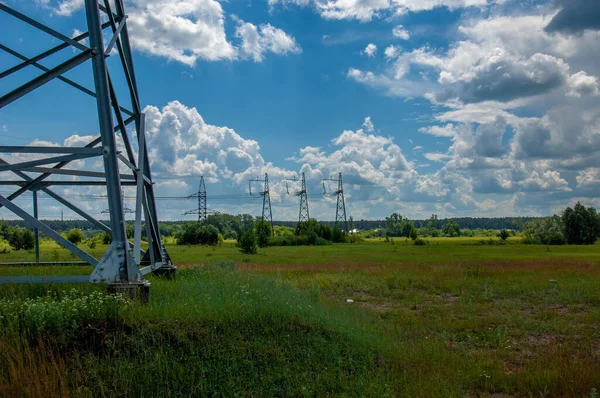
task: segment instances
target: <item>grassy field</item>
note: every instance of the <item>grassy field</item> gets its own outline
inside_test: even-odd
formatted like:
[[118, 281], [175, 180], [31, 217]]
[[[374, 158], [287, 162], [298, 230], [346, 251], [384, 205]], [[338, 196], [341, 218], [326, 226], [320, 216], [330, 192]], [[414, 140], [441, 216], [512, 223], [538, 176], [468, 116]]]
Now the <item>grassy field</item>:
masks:
[[[176, 281], [153, 279], [151, 304], [116, 303], [103, 296], [85, 299], [103, 290], [98, 286], [78, 285], [82, 298], [62, 291], [72, 286], [0, 286], [0, 323], [6, 332], [0, 338], [0, 349], [6, 353], [0, 360], [0, 396], [207, 396], [335, 396], [506, 397], [594, 397], [600, 388], [600, 246], [577, 247], [573, 246], [552, 247], [525, 245], [514, 240], [502, 245], [478, 238], [430, 239], [428, 246], [415, 246], [402, 239], [391, 242], [375, 240], [359, 244], [312, 247], [284, 247], [261, 249], [258, 255], [241, 255], [230, 241], [219, 247], [168, 246], [169, 253], [180, 268]], [[0, 267], [0, 275], [47, 274], [77, 274], [89, 272], [89, 267]], [[42, 259], [55, 261], [76, 260], [58, 247], [47, 243], [42, 249]], [[0, 261], [31, 260], [33, 253], [15, 252], [0, 255]], [[100, 256], [106, 248], [98, 246], [93, 253]], [[93, 309], [83, 312], [81, 302]]]

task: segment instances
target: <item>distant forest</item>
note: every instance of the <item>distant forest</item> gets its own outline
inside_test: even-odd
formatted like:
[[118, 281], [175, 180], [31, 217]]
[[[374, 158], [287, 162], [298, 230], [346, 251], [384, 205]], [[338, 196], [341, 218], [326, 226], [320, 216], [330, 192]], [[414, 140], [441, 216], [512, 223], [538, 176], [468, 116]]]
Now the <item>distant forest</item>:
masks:
[[[495, 218], [483, 217], [479, 218], [467, 217], [456, 218], [436, 219], [436, 227], [441, 230], [446, 224], [454, 222], [458, 224], [461, 229], [473, 229], [496, 230], [507, 229], [521, 231], [524, 225], [530, 221], [540, 219], [539, 217], [507, 217]], [[96, 226], [85, 220], [43, 220], [47, 225], [60, 232], [66, 232], [75, 228], [90, 232], [99, 230]], [[349, 226], [359, 230], [370, 230], [386, 227], [386, 220], [381, 220], [349, 220]], [[193, 221], [185, 221], [162, 221], [159, 223], [161, 232], [164, 236], [170, 236], [174, 228]], [[431, 219], [424, 219], [422, 220], [412, 220], [415, 227], [418, 228], [427, 227]], [[298, 221], [274, 221], [274, 226], [282, 226], [295, 227]], [[209, 222], [219, 224], [219, 218], [229, 218], [233, 216], [222, 214], [224, 215], [213, 215], [209, 216]], [[14, 226], [27, 227], [26, 223], [21, 220], [6, 220], [9, 226]], [[320, 221], [325, 224], [334, 225], [334, 221]], [[245, 218], [251, 218], [251, 216], [245, 215]], [[130, 220], [127, 224], [134, 224]], [[108, 220], [103, 222], [108, 225]], [[254, 219], [258, 220], [259, 216]]]

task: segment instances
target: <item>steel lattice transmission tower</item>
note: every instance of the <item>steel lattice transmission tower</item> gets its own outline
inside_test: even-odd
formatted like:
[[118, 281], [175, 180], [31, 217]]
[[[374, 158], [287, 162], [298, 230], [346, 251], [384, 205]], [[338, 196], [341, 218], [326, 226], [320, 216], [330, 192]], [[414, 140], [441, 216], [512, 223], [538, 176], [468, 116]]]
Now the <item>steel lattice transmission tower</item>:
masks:
[[186, 211], [183, 215], [198, 214], [198, 223], [208, 223], [207, 197], [205, 185], [204, 178], [205, 177], [201, 176], [197, 193], [186, 197], [186, 199], [197, 197], [198, 201], [198, 205], [197, 209]]
[[263, 221], [267, 219], [270, 223], [273, 236], [274, 234], [274, 229], [271, 204], [269, 186], [268, 178], [268, 174], [266, 172], [263, 179], [258, 177], [253, 179], [249, 179], [249, 194], [252, 195], [251, 186], [252, 182], [258, 182], [263, 183], [263, 191], [260, 192], [260, 194], [263, 198], [262, 214], [261, 218]]
[[201, 176], [198, 192], [198, 222], [200, 223], [208, 221], [207, 216], [208, 216], [207, 209], [207, 198], [205, 185], [203, 176]]
[[[337, 196], [336, 214], [335, 221], [335, 227], [339, 223], [343, 222], [343, 228], [344, 232], [348, 233], [348, 228], [346, 214], [345, 201], [343, 189], [342, 173], [340, 172], [337, 179], [331, 177], [323, 180], [324, 181], [331, 181], [339, 183], [338, 184], [337, 190], [332, 194]], [[324, 189], [324, 193], [326, 193], [325, 188]]]
[[[71, 38], [0, 3], [0, 11], [53, 37], [59, 44], [31, 58], [1, 44], [0, 49], [20, 60], [18, 64], [0, 73], [0, 81], [26, 68], [41, 71], [36, 77], [6, 94], [0, 93], [0, 110], [5, 108], [22, 97], [51, 81], [59, 80], [94, 98], [99, 130], [99, 135], [83, 147], [17, 146], [0, 146], [0, 152], [18, 156], [22, 154], [36, 154], [38, 159], [11, 163], [0, 159], [0, 172], [11, 172], [20, 179], [0, 181], [1, 185], [15, 185], [19, 188], [7, 197], [0, 195], [0, 207], [4, 207], [27, 222], [30, 226], [50, 237], [94, 268], [91, 275], [69, 276], [33, 276], [0, 278], [0, 283], [87, 282], [106, 283], [112, 290], [149, 289], [149, 284], [143, 276], [150, 272], [174, 274], [176, 268], [172, 263], [161, 239], [145, 134], [144, 115], [141, 108], [125, 15], [123, 0], [84, 0], [87, 31]], [[27, 191], [43, 193], [95, 225], [95, 227], [112, 235], [112, 242], [103, 257], [99, 260], [62, 237], [59, 233], [15, 204], [14, 200]], [[108, 225], [86, 212], [82, 206], [70, 201], [54, 190], [54, 186], [105, 186], [110, 220]], [[136, 188], [134, 242], [127, 240], [123, 200], [121, 194], [123, 186], [131, 186]], [[92, 65], [94, 90], [87, 88], [65, 76], [68, 71], [88, 61]], [[103, 169], [90, 171], [67, 167], [73, 160], [102, 158]], [[54, 67], [47, 67], [42, 64], [60, 51], [67, 60]], [[106, 60], [112, 51], [118, 57], [110, 71]], [[148, 249], [143, 251], [141, 245], [142, 225], [148, 240]], [[123, 154], [117, 147], [117, 132], [125, 150]], [[5, 35], [19, 35], [19, 31], [4, 29]], [[126, 93], [126, 101], [120, 102], [117, 93]], [[136, 141], [138, 152], [136, 157], [132, 143]], [[113, 71], [124, 77], [115, 80]], [[123, 81], [121, 90], [114, 83]], [[111, 37], [105, 46], [103, 37]], [[68, 179], [52, 178], [67, 175]]]
[[307, 221], [306, 222], [310, 221], [309, 211], [309, 207], [307, 194], [305, 177], [305, 173], [301, 173], [301, 190], [296, 193], [300, 198], [299, 217], [299, 222]]

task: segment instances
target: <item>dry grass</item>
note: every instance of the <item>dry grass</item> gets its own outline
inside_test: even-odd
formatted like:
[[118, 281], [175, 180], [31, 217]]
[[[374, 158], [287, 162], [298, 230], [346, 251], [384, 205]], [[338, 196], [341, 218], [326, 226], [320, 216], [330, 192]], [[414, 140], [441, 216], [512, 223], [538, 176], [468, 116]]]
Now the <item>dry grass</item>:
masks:
[[29, 344], [26, 339], [0, 339], [0, 397], [30, 397], [35, 398], [62, 397], [71, 396], [65, 377], [66, 373], [66, 365], [63, 359], [57, 358], [49, 345], [40, 340], [34, 345]]

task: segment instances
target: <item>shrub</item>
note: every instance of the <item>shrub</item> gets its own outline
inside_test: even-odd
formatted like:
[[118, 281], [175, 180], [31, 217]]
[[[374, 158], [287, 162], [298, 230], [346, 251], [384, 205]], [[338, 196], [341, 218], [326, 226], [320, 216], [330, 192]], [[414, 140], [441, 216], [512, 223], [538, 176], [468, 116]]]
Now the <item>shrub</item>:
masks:
[[419, 246], [423, 246], [427, 245], [427, 242], [424, 240], [420, 238], [418, 238], [414, 241], [414, 245]]
[[229, 229], [224, 231], [223, 236], [224, 239], [232, 239], [237, 240], [238, 236], [236, 232], [236, 231]]
[[554, 216], [543, 219], [531, 221], [528, 225], [524, 232], [524, 238], [523, 243], [532, 244], [557, 245], [561, 245], [565, 243], [565, 239], [562, 230], [562, 225], [561, 218], [557, 216]]
[[332, 241], [335, 243], [341, 243], [345, 242], [345, 235], [341, 228], [335, 225], [332, 231]]
[[214, 225], [204, 225], [200, 226], [196, 223], [189, 223], [177, 234], [176, 239], [178, 245], [193, 245], [197, 244], [210, 245], [217, 245], [219, 242], [219, 231]]
[[461, 235], [459, 225], [455, 222], [450, 222], [445, 225], [443, 229], [443, 233], [448, 237], [457, 237]]
[[417, 229], [413, 226], [410, 231], [409, 235], [411, 239], [411, 240], [416, 241], [418, 237]]
[[347, 243], [360, 243], [364, 241], [364, 240], [361, 236], [354, 234], [352, 235], [348, 235], [346, 238]]
[[68, 232], [67, 236], [67, 240], [72, 243], [76, 245], [80, 243], [83, 240], [84, 236], [81, 230], [79, 229], [72, 229]]
[[112, 235], [106, 232], [102, 234], [102, 242], [104, 245], [108, 245], [111, 244], [112, 240]]
[[269, 238], [272, 234], [271, 226], [268, 221], [261, 220], [254, 224], [255, 234], [256, 232], [258, 246], [262, 248], [267, 246], [269, 242]]
[[297, 239], [297, 237], [293, 235], [277, 235], [269, 238], [268, 242], [269, 246], [295, 246], [298, 244]]
[[509, 232], [505, 229], [502, 229], [498, 236], [502, 241], [506, 241], [507, 240], [509, 236]]
[[256, 236], [253, 230], [248, 230], [242, 234], [238, 242], [238, 246], [241, 253], [246, 254], [256, 254], [258, 248]]
[[30, 250], [34, 248], [35, 242], [33, 233], [29, 230], [25, 228], [11, 227], [9, 233], [8, 238], [8, 242], [11, 247], [17, 251], [22, 249], [25, 250]]
[[315, 241], [314, 245], [319, 246], [329, 245], [333, 243], [332, 242], [320, 237], [317, 237]]
[[109, 295], [105, 293], [97, 292], [85, 294], [73, 288], [68, 292], [64, 291], [59, 295], [55, 292], [33, 299], [18, 300], [0, 299], [0, 326], [4, 329], [12, 329], [33, 338], [42, 335], [51, 335], [62, 343], [75, 336], [82, 327], [93, 323], [118, 319], [122, 307], [130, 302], [119, 295]]

